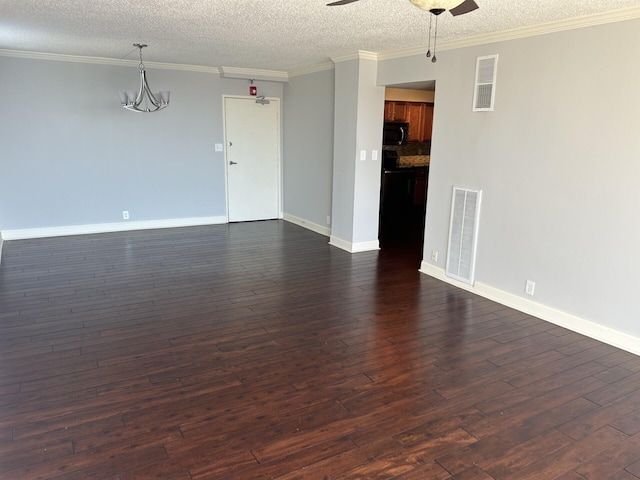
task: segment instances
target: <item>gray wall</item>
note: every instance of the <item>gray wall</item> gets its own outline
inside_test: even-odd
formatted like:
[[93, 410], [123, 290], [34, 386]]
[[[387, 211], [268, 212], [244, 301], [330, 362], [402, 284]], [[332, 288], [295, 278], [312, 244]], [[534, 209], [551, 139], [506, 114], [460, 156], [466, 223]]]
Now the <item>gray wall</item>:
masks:
[[292, 77], [284, 87], [284, 139], [284, 213], [289, 214], [327, 228], [326, 217], [331, 215], [333, 156], [334, 88], [334, 71], [331, 69], [304, 75]]
[[332, 236], [348, 242], [353, 242], [354, 187], [356, 178], [355, 159], [357, 132], [358, 91], [359, 60], [336, 62], [335, 69], [335, 100], [333, 162], [332, 199]]
[[[432, 79], [437, 81], [427, 210], [424, 260], [430, 263], [432, 249], [441, 252], [437, 266], [444, 269], [452, 185], [483, 189], [476, 275], [476, 281], [514, 295], [523, 296], [526, 279], [537, 282], [534, 301], [634, 336], [640, 336], [638, 317], [637, 274], [640, 269], [640, 221], [640, 190], [637, 186], [640, 178], [640, 49], [636, 48], [640, 21], [634, 20], [464, 49], [439, 52], [435, 66], [421, 56], [380, 62], [378, 83], [385, 84]], [[471, 110], [476, 56], [499, 53], [495, 112], [474, 114]]]
[[[138, 85], [137, 67], [130, 67], [6, 57], [0, 57], [0, 142], [2, 149], [0, 204], [0, 230], [20, 229], [120, 222], [123, 210], [128, 210], [132, 221], [171, 219], [225, 215], [225, 203], [223, 154], [214, 151], [214, 144], [223, 142], [222, 94], [248, 94], [248, 81], [218, 78], [218, 74], [147, 68], [149, 82], [153, 90], [171, 89], [171, 105], [165, 110], [151, 114], [132, 113], [119, 106], [118, 91], [122, 89], [136, 90]], [[282, 84], [258, 81], [259, 94], [282, 98]]]
[[[377, 86], [377, 61], [366, 58], [361, 58], [359, 53], [358, 58], [337, 62], [335, 68], [334, 167], [333, 188], [333, 228], [331, 234], [331, 243], [351, 251], [373, 250], [378, 248], [378, 219], [380, 183], [380, 155], [383, 119], [384, 97], [384, 88]], [[372, 150], [377, 150], [379, 158], [375, 161], [372, 160]], [[364, 160], [360, 155], [364, 152]]]
[[[379, 212], [381, 169], [381, 152], [384, 116], [384, 97], [385, 89], [376, 85], [377, 69], [377, 62], [369, 59], [361, 59], [358, 81], [357, 143], [356, 157], [363, 149], [366, 153], [366, 160], [355, 160], [354, 210], [353, 243], [374, 242], [377, 246], [379, 223]], [[377, 150], [377, 160], [372, 160], [372, 150]]]

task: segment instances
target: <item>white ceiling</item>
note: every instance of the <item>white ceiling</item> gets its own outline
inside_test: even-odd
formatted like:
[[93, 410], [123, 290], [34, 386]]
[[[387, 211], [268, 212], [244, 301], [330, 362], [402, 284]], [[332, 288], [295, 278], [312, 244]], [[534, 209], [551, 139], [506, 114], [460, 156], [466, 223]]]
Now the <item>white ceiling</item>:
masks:
[[[326, 0], [0, 0], [0, 49], [119, 59], [138, 59], [131, 46], [135, 41], [150, 44], [143, 52], [145, 61], [216, 67], [221, 66], [288, 71], [310, 67], [359, 50], [381, 53], [388, 53], [426, 46], [429, 14], [412, 5], [408, 0], [362, 0], [346, 6], [326, 7]], [[439, 41], [450, 41], [488, 33], [541, 24], [609, 11], [640, 6], [640, 0], [475, 0], [481, 9], [453, 18], [447, 11], [439, 18]]]

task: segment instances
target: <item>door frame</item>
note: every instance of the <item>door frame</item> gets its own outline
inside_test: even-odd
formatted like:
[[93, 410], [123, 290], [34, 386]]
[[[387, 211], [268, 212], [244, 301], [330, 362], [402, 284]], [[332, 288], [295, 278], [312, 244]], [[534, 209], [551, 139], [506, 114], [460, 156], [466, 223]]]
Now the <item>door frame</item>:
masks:
[[[283, 219], [283, 177], [282, 154], [283, 135], [282, 128], [282, 104], [279, 97], [263, 97], [271, 102], [277, 103], [277, 183], [278, 219]], [[256, 97], [244, 95], [236, 95], [222, 94], [223, 135], [224, 147], [223, 146], [224, 160], [225, 192], [225, 210], [226, 222], [230, 224], [229, 215], [229, 188], [228, 175], [229, 161], [227, 156], [228, 148], [228, 142], [226, 124], [227, 126], [226, 98], [235, 99], [256, 101]]]

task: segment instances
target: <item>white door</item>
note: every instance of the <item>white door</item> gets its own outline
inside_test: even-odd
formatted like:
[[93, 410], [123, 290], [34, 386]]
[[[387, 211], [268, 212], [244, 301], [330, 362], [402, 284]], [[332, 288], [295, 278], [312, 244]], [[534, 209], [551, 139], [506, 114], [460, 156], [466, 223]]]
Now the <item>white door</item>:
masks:
[[270, 100], [269, 104], [259, 104], [252, 98], [239, 98], [225, 97], [225, 129], [228, 200], [228, 217], [231, 222], [272, 219], [279, 218], [280, 188], [280, 154], [279, 100]]

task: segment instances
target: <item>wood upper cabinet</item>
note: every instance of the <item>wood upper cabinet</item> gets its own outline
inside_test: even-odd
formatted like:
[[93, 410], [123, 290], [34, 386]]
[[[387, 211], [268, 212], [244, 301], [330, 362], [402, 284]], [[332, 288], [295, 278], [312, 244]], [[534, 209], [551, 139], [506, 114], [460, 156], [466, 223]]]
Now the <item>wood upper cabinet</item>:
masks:
[[423, 141], [430, 141], [432, 137], [432, 133], [433, 117], [434, 108], [433, 104], [425, 104], [425, 108], [424, 123], [422, 128], [423, 136]]
[[410, 103], [408, 106], [408, 111], [407, 120], [409, 124], [409, 130], [408, 141], [413, 142], [422, 142], [424, 134], [423, 132], [425, 119], [425, 111], [424, 104], [418, 103]]
[[385, 101], [385, 121], [392, 122], [409, 122], [409, 132], [408, 141], [413, 142], [431, 141], [431, 135], [433, 116], [433, 104], [414, 102], [405, 102]]
[[403, 122], [407, 121], [407, 102], [403, 102], [385, 101], [385, 121], [392, 122]]

